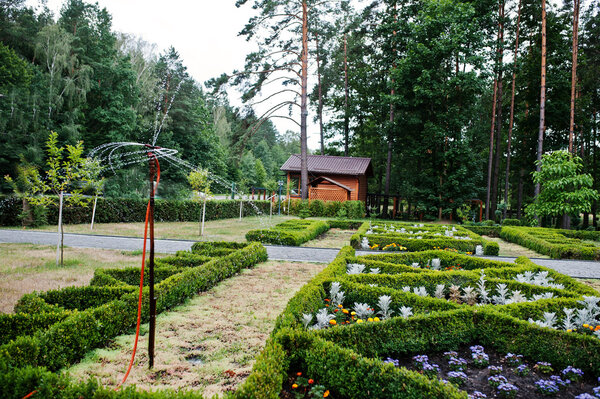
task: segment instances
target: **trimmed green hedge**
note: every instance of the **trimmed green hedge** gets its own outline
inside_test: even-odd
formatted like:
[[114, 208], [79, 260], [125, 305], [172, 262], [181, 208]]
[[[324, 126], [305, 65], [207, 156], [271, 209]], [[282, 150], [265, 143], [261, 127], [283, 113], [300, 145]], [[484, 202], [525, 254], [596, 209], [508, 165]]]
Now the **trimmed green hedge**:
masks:
[[[252, 373], [236, 393], [237, 398], [278, 398], [286, 378], [300, 371], [329, 389], [333, 397], [434, 398], [466, 398], [466, 392], [455, 389], [452, 385], [441, 386], [438, 379], [428, 379], [419, 374], [385, 364], [379, 359], [389, 356], [396, 357], [458, 349], [460, 345], [481, 344], [502, 353], [520, 353], [531, 361], [549, 361], [556, 369], [572, 365], [592, 376], [600, 374], [600, 340], [584, 334], [542, 328], [526, 321], [530, 317], [537, 319], [546, 311], [557, 311], [565, 307], [576, 307], [580, 296], [594, 294], [594, 290], [567, 276], [534, 264], [524, 257], [513, 264], [443, 251], [386, 254], [355, 257], [352, 247], [344, 247], [332, 263], [307, 284], [292, 298], [279, 318], [266, 348], [257, 359]], [[394, 317], [378, 322], [355, 323], [321, 330], [305, 330], [302, 324], [303, 314], [314, 314], [324, 306], [331, 285], [333, 281], [340, 282], [345, 293], [344, 303], [362, 302], [374, 305], [380, 295], [391, 295], [395, 310], [401, 305], [413, 307], [414, 316], [408, 318]], [[497, 283], [504, 283], [512, 290], [518, 289], [524, 294], [553, 292], [556, 298], [506, 305], [471, 306], [405, 292], [401, 287], [420, 285], [433, 288], [437, 283], [475, 285], [480, 270], [485, 270], [487, 288], [493, 291]], [[538, 272], [545, 271], [557, 283], [563, 284], [565, 289], [546, 288], [517, 282], [513, 277], [526, 271]], [[439, 257], [443, 266], [460, 264], [464, 271], [435, 271], [411, 268], [413, 262], [424, 262]], [[347, 275], [347, 263], [360, 263], [381, 269], [379, 274]]]
[[[95, 223], [117, 223], [144, 222], [147, 204], [147, 199], [98, 198], [95, 217]], [[197, 222], [203, 206], [198, 201], [186, 200], [164, 200], [156, 199], [155, 204], [155, 220], [166, 222]], [[240, 207], [240, 200], [211, 200], [206, 203], [205, 220], [215, 220], [239, 217]], [[22, 201], [13, 196], [0, 198], [0, 226], [18, 226], [22, 223], [18, 216], [22, 213]], [[92, 203], [85, 207], [75, 207], [63, 209], [63, 224], [83, 224], [91, 222], [92, 212]], [[263, 201], [257, 200], [252, 202], [255, 206], [244, 206], [243, 216], [253, 216], [260, 212], [268, 215], [270, 208], [270, 201]], [[58, 205], [47, 206], [47, 223], [52, 224], [57, 224], [58, 216]]]
[[[424, 251], [439, 248], [450, 248], [465, 252], [475, 252], [476, 245], [481, 245], [484, 249], [485, 255], [498, 255], [499, 247], [497, 243], [485, 240], [478, 235], [460, 226], [453, 225], [454, 235], [457, 236], [468, 237], [469, 239], [460, 239], [453, 237], [445, 236], [446, 226], [433, 224], [393, 223], [386, 223], [383, 227], [379, 226], [373, 226], [371, 222], [365, 222], [351, 238], [351, 245], [356, 248], [360, 248], [362, 244], [363, 239], [367, 238], [372, 249], [375, 245], [379, 250], [388, 245], [395, 244], [405, 247], [408, 251], [413, 252]], [[398, 230], [405, 229], [404, 233]]]
[[[76, 287], [25, 296], [15, 308], [20, 311], [27, 311], [32, 313], [22, 313], [0, 320], [0, 325], [5, 331], [0, 330], [2, 336], [12, 336], [17, 338], [0, 346], [0, 366], [4, 365], [11, 368], [21, 368], [27, 366], [42, 366], [53, 372], [72, 364], [82, 358], [89, 350], [106, 344], [108, 340], [126, 331], [135, 324], [137, 311], [138, 293], [135, 287], [114, 278], [110, 274], [116, 272], [104, 270], [98, 273], [106, 277], [105, 281], [97, 280], [96, 284], [107, 282], [107, 286]], [[196, 267], [182, 267], [180, 273], [170, 275], [156, 285], [157, 312], [161, 312], [179, 304], [187, 298], [207, 289], [245, 268], [267, 259], [266, 249], [260, 243], [251, 243], [225, 256], [217, 257]], [[29, 325], [35, 322], [36, 309], [47, 309], [52, 312], [39, 313], [40, 320], [44, 314], [48, 320], [57, 319], [56, 323], [42, 321], [34, 326]], [[148, 320], [148, 288], [144, 288], [143, 320]], [[79, 311], [61, 311], [57, 305], [70, 308], [81, 307]], [[29, 387], [30, 391], [37, 388], [33, 382]], [[17, 380], [13, 384], [21, 384], [25, 381]], [[209, 247], [206, 243], [198, 247]], [[114, 280], [119, 283], [115, 287]], [[44, 329], [38, 327], [45, 324]], [[44, 299], [54, 303], [48, 303]], [[98, 306], [102, 301], [106, 302]]]
[[265, 229], [251, 230], [246, 233], [246, 239], [249, 241], [255, 241], [280, 245], [298, 246], [317, 237], [321, 234], [329, 230], [329, 223], [319, 220], [293, 219], [279, 224], [270, 229]]
[[[600, 260], [600, 232], [592, 231], [579, 231], [530, 227], [503, 227], [501, 231], [500, 235], [504, 240], [518, 244], [542, 254], [547, 255], [554, 259], [571, 259], [594, 260]], [[596, 244], [583, 241], [583, 240], [598, 241]]]
[[306, 200], [294, 199], [290, 201], [290, 214], [298, 216], [302, 210], [308, 210], [313, 217], [332, 217], [341, 216], [350, 219], [356, 219], [363, 218], [367, 212], [363, 201], [350, 201], [340, 202], [336, 201]]
[[493, 237], [499, 237], [501, 228], [500, 226], [485, 226], [467, 225], [463, 225], [464, 228], [469, 230], [475, 233], [475, 234], [488, 236]]

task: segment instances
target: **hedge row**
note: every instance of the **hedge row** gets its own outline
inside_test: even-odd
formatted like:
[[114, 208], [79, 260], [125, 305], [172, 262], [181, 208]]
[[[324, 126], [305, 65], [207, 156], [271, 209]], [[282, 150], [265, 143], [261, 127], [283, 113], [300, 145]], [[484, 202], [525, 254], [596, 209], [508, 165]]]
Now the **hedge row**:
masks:
[[[126, 199], [98, 198], [95, 217], [95, 223], [115, 223], [144, 222], [148, 200], [142, 199]], [[155, 211], [154, 216], [156, 221], [169, 222], [198, 222], [202, 209], [202, 204], [197, 201], [187, 200], [164, 200], [156, 199], [155, 204]], [[215, 220], [239, 217], [240, 209], [240, 200], [211, 200], [206, 203], [205, 220]], [[17, 226], [21, 225], [22, 201], [13, 196], [0, 199], [0, 226]], [[78, 206], [63, 209], [63, 223], [68, 224], [83, 224], [91, 222], [93, 202], [86, 207]], [[270, 207], [270, 201], [257, 201], [252, 201], [253, 206], [248, 206], [248, 201], [244, 201], [243, 216], [255, 216], [258, 212], [268, 215]], [[46, 208], [46, 223], [51, 224], [57, 224], [58, 216], [58, 205], [51, 205]]]
[[593, 243], [589, 243], [582, 240], [598, 241], [600, 245], [600, 232], [590, 231], [579, 231], [542, 228], [524, 227], [503, 227], [500, 233], [501, 239], [521, 245], [542, 254], [547, 255], [554, 259], [569, 259], [600, 260], [600, 247]]
[[[356, 248], [361, 248], [363, 240], [366, 238], [371, 248], [383, 249], [386, 246], [394, 244], [405, 247], [408, 251], [413, 252], [423, 251], [438, 248], [450, 248], [465, 252], [475, 252], [476, 246], [481, 245], [484, 249], [484, 254], [494, 256], [499, 254], [499, 245], [492, 241], [487, 241], [473, 232], [465, 229], [460, 226], [451, 226], [456, 230], [454, 234], [471, 238], [467, 240], [444, 236], [443, 234], [446, 230], [445, 226], [428, 224], [419, 225], [415, 225], [411, 223], [394, 223], [385, 225], [386, 229], [376, 226], [372, 226], [371, 222], [365, 222], [351, 238], [351, 245]], [[391, 228], [398, 230], [404, 228], [408, 233], [403, 233], [396, 231], [390, 231]], [[416, 234], [410, 234], [411, 230], [413, 232], [423, 232], [417, 236]]]
[[[466, 393], [418, 374], [383, 363], [380, 359], [387, 357], [408, 357], [419, 354], [458, 349], [461, 345], [480, 344], [502, 353], [518, 353], [533, 361], [549, 361], [556, 369], [571, 365], [582, 369], [588, 375], [600, 375], [600, 340], [589, 335], [542, 328], [526, 321], [530, 316], [537, 319], [546, 311], [560, 310], [563, 306], [576, 307], [581, 296], [593, 294], [594, 290], [569, 277], [534, 264], [525, 258], [519, 258], [515, 264], [500, 262], [443, 251], [374, 255], [355, 257], [352, 247], [344, 247], [334, 261], [296, 294], [279, 317], [271, 338], [255, 364], [252, 373], [234, 396], [241, 398], [278, 398], [288, 376], [301, 372], [323, 385], [336, 397], [420, 398], [425, 397], [448, 398], [466, 398]], [[305, 330], [301, 322], [304, 314], [314, 314], [324, 306], [332, 281], [340, 282], [346, 294], [345, 303], [362, 302], [375, 304], [379, 295], [391, 295], [392, 303], [412, 306], [415, 315], [409, 318], [393, 317], [380, 322], [345, 325], [322, 330]], [[489, 289], [499, 281], [526, 294], [545, 291], [554, 293], [556, 298], [508, 305], [470, 306], [404, 292], [400, 288], [404, 285], [418, 285], [431, 286], [437, 283], [473, 284], [479, 273], [480, 268], [487, 274], [486, 285]], [[513, 277], [528, 270], [535, 272], [546, 271], [553, 280], [566, 286], [563, 291], [519, 283]], [[465, 271], [431, 271], [409, 267], [412, 262], [425, 262], [435, 257], [444, 263], [465, 266]], [[380, 274], [347, 275], [347, 263], [358, 263], [380, 268]]]
[[249, 241], [255, 241], [280, 245], [299, 246], [304, 243], [315, 238], [329, 230], [330, 226], [327, 222], [319, 220], [294, 219], [278, 224], [270, 229], [263, 229], [251, 230], [246, 233], [246, 239]]
[[[120, 283], [104, 286], [94, 286], [60, 290], [39, 294], [31, 294], [24, 297], [15, 309], [22, 312], [12, 316], [12, 320], [2, 318], [0, 326], [7, 329], [0, 332], [1, 336], [12, 335], [13, 340], [0, 346], [0, 369], [11, 370], [10, 378], [3, 374], [0, 386], [0, 397], [20, 397], [42, 386], [57, 391], [54, 397], [66, 397], [46, 382], [50, 379], [55, 382], [59, 380], [37, 367], [44, 367], [52, 372], [72, 364], [82, 358], [89, 350], [106, 344], [108, 340], [126, 331], [134, 325], [136, 319], [138, 295], [134, 287], [128, 284], [130, 276], [113, 275], [101, 270], [96, 271]], [[157, 309], [159, 313], [179, 304], [187, 298], [210, 288], [219, 282], [237, 273], [242, 269], [267, 259], [266, 251], [260, 243], [252, 243], [225, 256], [215, 258], [196, 267], [181, 267], [180, 272], [167, 277], [156, 285]], [[142, 317], [144, 321], [148, 320], [148, 288], [144, 288], [144, 297]], [[45, 314], [48, 320], [54, 318], [58, 320], [54, 324], [43, 320], [47, 328], [40, 328], [36, 323], [40, 318]], [[71, 311], [59, 306], [72, 307], [77, 303], [83, 308]], [[95, 302], [108, 301], [100, 306], [90, 307]], [[40, 309], [49, 310], [45, 313], [24, 313], [35, 312]], [[204, 243], [199, 247], [209, 247]], [[86, 299], [88, 294], [92, 299]]]
[[290, 201], [290, 214], [299, 216], [303, 213], [308, 213], [308, 215], [315, 217], [339, 217], [351, 219], [356, 219], [363, 218], [367, 212], [363, 201], [350, 201], [340, 202], [336, 201], [306, 200], [295, 199]]

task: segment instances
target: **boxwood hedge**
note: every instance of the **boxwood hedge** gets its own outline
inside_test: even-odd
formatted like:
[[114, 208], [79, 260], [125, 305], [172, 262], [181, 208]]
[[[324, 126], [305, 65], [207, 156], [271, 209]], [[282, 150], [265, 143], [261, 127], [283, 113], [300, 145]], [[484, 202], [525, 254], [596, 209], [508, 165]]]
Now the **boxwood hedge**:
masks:
[[269, 229], [263, 229], [251, 230], [246, 233], [246, 239], [249, 241], [258, 241], [264, 243], [268, 243], [280, 245], [297, 246], [315, 238], [325, 232], [329, 230], [330, 226], [327, 222], [319, 220], [293, 219], [279, 224]]
[[[91, 349], [105, 345], [110, 339], [125, 332], [135, 324], [137, 309], [138, 293], [131, 280], [140, 274], [126, 269], [123, 273], [112, 270], [97, 270], [93, 285], [86, 287], [74, 287], [25, 295], [15, 307], [17, 314], [0, 316], [0, 398], [21, 398], [36, 389], [40, 397], [49, 398], [86, 397], [171, 397], [172, 392], [152, 394], [125, 390], [128, 394], [116, 393], [98, 386], [96, 382], [74, 383], [62, 375], [53, 373], [79, 360]], [[243, 269], [267, 259], [265, 248], [260, 243], [240, 244], [203, 243], [195, 247], [202, 249], [231, 249], [231, 253], [214, 257], [195, 266], [187, 264], [165, 264], [164, 268], [170, 268], [168, 275], [156, 285], [157, 311], [161, 312], [179, 304], [187, 298], [206, 290]], [[148, 321], [148, 288], [144, 288], [144, 297], [142, 319]], [[177, 397], [202, 397], [198, 393], [173, 395]], [[195, 255], [205, 259], [207, 255]]]
[[[530, 360], [551, 362], [556, 368], [572, 365], [591, 375], [600, 375], [600, 340], [589, 335], [543, 328], [526, 320], [565, 306], [576, 306], [582, 295], [596, 294], [594, 290], [569, 277], [534, 264], [525, 258], [519, 258], [516, 263], [499, 262], [442, 251], [378, 255], [355, 257], [352, 247], [344, 247], [331, 264], [306, 285], [292, 298], [279, 318], [269, 341], [254, 365], [252, 373], [235, 395], [239, 398], [278, 398], [286, 378], [300, 371], [327, 387], [335, 397], [420, 398], [425, 397], [448, 398], [467, 398], [466, 392], [458, 390], [451, 385], [440, 385], [438, 380], [382, 363], [381, 359], [388, 356], [404, 356], [457, 349], [461, 345], [478, 343], [502, 353], [520, 353]], [[332, 281], [340, 282], [346, 295], [344, 303], [362, 302], [375, 304], [379, 295], [391, 295], [392, 303], [413, 306], [414, 317], [392, 317], [384, 321], [340, 326], [319, 330], [306, 330], [302, 323], [303, 314], [313, 314], [324, 307]], [[500, 282], [526, 293], [553, 291], [555, 298], [505, 305], [471, 306], [429, 297], [423, 297], [402, 290], [403, 285], [431, 285], [437, 282], [452, 282], [473, 284], [482, 269], [489, 288]], [[553, 289], [515, 282], [514, 277], [526, 271], [545, 272], [557, 282], [565, 285], [564, 289]], [[444, 263], [465, 265], [463, 271], [435, 271], [411, 268], [410, 263], [417, 261], [423, 262], [439, 257]], [[347, 275], [347, 263], [358, 263], [380, 268], [379, 274]]]

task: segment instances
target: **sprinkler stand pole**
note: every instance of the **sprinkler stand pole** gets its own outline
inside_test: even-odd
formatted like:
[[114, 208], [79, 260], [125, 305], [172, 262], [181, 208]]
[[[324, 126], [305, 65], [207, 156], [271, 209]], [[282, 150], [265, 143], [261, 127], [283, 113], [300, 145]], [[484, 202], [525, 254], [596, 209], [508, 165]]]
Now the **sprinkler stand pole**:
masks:
[[149, 219], [150, 241], [149, 270], [149, 311], [150, 315], [149, 324], [149, 339], [148, 344], [149, 368], [152, 369], [154, 365], [155, 328], [156, 316], [156, 300], [154, 292], [154, 206], [155, 186], [154, 181], [156, 173], [156, 162], [154, 154], [148, 153], [149, 157], [150, 177], [150, 206]]

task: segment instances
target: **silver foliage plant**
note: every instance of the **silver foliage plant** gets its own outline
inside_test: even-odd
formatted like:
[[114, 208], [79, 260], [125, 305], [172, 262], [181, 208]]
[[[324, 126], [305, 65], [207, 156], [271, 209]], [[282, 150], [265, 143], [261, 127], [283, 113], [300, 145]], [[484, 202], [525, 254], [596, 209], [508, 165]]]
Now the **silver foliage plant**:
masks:
[[373, 315], [373, 311], [369, 305], [365, 303], [356, 303], [355, 301], [353, 310], [355, 311], [358, 318], [361, 319], [367, 319]]
[[[583, 307], [581, 308], [563, 308], [564, 316], [561, 323], [558, 322], [556, 313], [545, 312], [543, 320], [535, 320], [530, 317], [528, 321], [541, 327], [556, 328], [561, 328], [565, 330], [574, 330], [582, 328], [583, 324], [592, 325], [598, 325], [600, 322], [600, 297], [590, 296], [583, 296], [584, 299], [577, 302]], [[594, 335], [600, 339], [600, 331], [595, 331]]]
[[379, 297], [377, 306], [381, 310], [377, 313], [383, 318], [381, 319], [386, 319], [392, 316], [393, 310], [391, 310], [391, 303], [392, 301], [391, 296], [385, 295], [383, 295]]
[[555, 284], [553, 278], [549, 277], [549, 271], [532, 272], [534, 271], [527, 271], [522, 274], [519, 274], [513, 279], [521, 283], [526, 283], [539, 286], [560, 289], [564, 289], [564, 284]]

